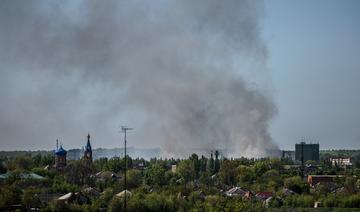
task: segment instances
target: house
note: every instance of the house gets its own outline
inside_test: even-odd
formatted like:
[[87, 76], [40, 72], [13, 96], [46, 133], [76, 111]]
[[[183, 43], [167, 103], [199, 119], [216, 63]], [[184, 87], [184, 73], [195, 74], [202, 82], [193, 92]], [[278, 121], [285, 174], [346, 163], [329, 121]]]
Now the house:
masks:
[[83, 195], [79, 192], [74, 193], [72, 192], [66, 194], [62, 196], [60, 196], [57, 200], [57, 201], [65, 204], [70, 204], [76, 201], [79, 204], [84, 204], [88, 202], [88, 198]]
[[41, 193], [38, 195], [41, 202], [46, 203], [47, 203], [53, 200], [57, 200], [59, 197], [63, 195], [63, 194], [58, 193], [54, 193], [46, 191], [46, 192]]
[[86, 187], [88, 188], [83, 189], [81, 192], [85, 195], [92, 198], [95, 198], [100, 196], [100, 192], [95, 188], [91, 187]]
[[124, 190], [114, 196], [118, 197], [122, 197], [126, 195], [127, 198], [132, 196], [132, 193], [131, 192], [127, 190]]
[[274, 193], [272, 192], [259, 192], [255, 194], [256, 199], [264, 201], [268, 199], [269, 198], [274, 196]]
[[[22, 172], [24, 173], [21, 173], [17, 176], [22, 180], [32, 180], [41, 181], [45, 179], [45, 178], [37, 174], [32, 172], [28, 173]], [[12, 173], [13, 172], [8, 172], [4, 174], [1, 174], [0, 177], [0, 182], [4, 182], [5, 181], [10, 177], [11, 177]]]
[[140, 161], [140, 162], [133, 164], [133, 168], [137, 170], [145, 170], [147, 168], [145, 162], [144, 161]]
[[314, 186], [319, 183], [329, 183], [333, 182], [337, 179], [345, 177], [342, 175], [308, 175], [307, 181], [310, 186]]
[[101, 171], [97, 173], [93, 176], [97, 179], [101, 181], [112, 180], [117, 180], [119, 178], [117, 174], [110, 171]]
[[75, 196], [73, 192], [71, 192], [66, 194], [62, 196], [60, 196], [57, 200], [58, 202], [62, 202], [63, 203], [68, 204], [74, 201], [75, 200]]
[[240, 197], [244, 197], [247, 191], [244, 190], [239, 187], [234, 187], [225, 192], [226, 195], [230, 197], [235, 197], [239, 196]]
[[246, 191], [245, 196], [244, 194], [244, 198], [249, 199], [251, 199], [253, 197], [253, 193], [250, 191]]
[[281, 191], [281, 195], [285, 197], [290, 196], [297, 194], [297, 193], [287, 188], [283, 188]]

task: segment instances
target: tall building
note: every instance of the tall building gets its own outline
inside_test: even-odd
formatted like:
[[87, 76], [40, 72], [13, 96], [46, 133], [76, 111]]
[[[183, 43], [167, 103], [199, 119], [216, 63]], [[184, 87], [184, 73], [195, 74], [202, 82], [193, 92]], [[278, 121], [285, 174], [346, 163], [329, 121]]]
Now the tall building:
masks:
[[58, 139], [57, 142], [55, 153], [55, 168], [58, 170], [60, 170], [66, 167], [66, 161], [67, 151], [63, 149], [62, 145], [60, 143], [60, 149], [58, 146]]
[[315, 161], [319, 161], [319, 144], [306, 144], [305, 142], [301, 142], [301, 143], [295, 145], [295, 160], [303, 162], [309, 161], [310, 160]]
[[92, 148], [90, 142], [90, 134], [88, 134], [87, 139], [87, 143], [85, 147], [84, 155], [84, 159], [86, 159], [92, 161]]

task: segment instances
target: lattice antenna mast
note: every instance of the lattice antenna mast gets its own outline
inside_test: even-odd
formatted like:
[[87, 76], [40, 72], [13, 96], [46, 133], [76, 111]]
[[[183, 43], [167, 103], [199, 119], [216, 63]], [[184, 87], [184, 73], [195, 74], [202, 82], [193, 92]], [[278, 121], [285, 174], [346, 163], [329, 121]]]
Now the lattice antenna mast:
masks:
[[124, 211], [126, 212], [127, 206], [127, 192], [126, 194], [127, 190], [127, 154], [126, 150], [127, 142], [127, 131], [129, 130], [133, 130], [133, 128], [130, 128], [126, 126], [121, 126], [121, 132], [124, 133], [124, 148], [125, 146], [124, 150], [125, 154], [124, 152], [125, 165], [124, 180], [125, 193], [124, 197], [125, 195], [124, 202]]

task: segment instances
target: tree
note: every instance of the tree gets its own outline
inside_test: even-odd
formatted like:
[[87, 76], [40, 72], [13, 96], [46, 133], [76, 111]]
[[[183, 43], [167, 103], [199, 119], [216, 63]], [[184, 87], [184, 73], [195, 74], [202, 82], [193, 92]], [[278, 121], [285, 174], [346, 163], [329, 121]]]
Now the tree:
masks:
[[194, 167], [192, 161], [188, 160], [184, 160], [180, 162], [177, 167], [177, 173], [184, 179], [185, 183], [186, 183], [192, 180], [195, 180], [196, 176], [196, 172]]
[[282, 199], [274, 197], [273, 199], [272, 197], [268, 204], [268, 207], [271, 208], [280, 208], [283, 204], [283, 203]]
[[221, 167], [219, 171], [219, 176], [222, 183], [228, 185], [235, 185], [236, 181], [236, 169], [235, 164], [231, 161], [227, 160], [223, 160], [221, 164]]
[[236, 170], [237, 170], [238, 176], [237, 174], [238, 182], [246, 183], [247, 184], [252, 183], [255, 179], [255, 175], [253, 171], [254, 170], [249, 167], [244, 165], [240, 165]]
[[214, 169], [214, 172], [217, 173], [219, 171], [220, 167], [220, 163], [219, 156], [220, 154], [218, 150], [216, 150], [215, 153]]
[[25, 207], [29, 212], [32, 207], [35, 208], [40, 208], [41, 206], [41, 202], [39, 197], [38, 196], [38, 191], [37, 191], [33, 189], [29, 189], [25, 190], [22, 196], [22, 202]]
[[284, 199], [284, 205], [288, 207], [294, 208], [299, 207], [306, 208], [315, 206], [314, 205], [314, 201], [315, 203], [314, 197], [310, 195], [291, 195], [293, 196], [288, 196], [288, 197]]
[[346, 177], [344, 184], [344, 188], [345, 188], [347, 193], [350, 194], [354, 194], [356, 191], [356, 178], [353, 177], [353, 176], [350, 176]]
[[82, 185], [92, 185], [94, 184], [94, 180], [91, 176], [95, 171], [95, 167], [91, 161], [82, 159], [83, 160], [74, 161], [66, 167], [65, 176], [68, 182], [73, 184]]
[[195, 179], [198, 179], [199, 177], [200, 167], [201, 165], [199, 160], [197, 154], [193, 153], [195, 154], [192, 154], [190, 158], [189, 158], [192, 162], [193, 169], [195, 173], [194, 174]]
[[13, 185], [9, 186], [5, 187], [7, 188], [1, 189], [0, 198], [0, 206], [6, 206], [14, 204], [18, 204], [21, 203], [22, 192], [20, 188], [16, 185]]
[[261, 177], [265, 172], [269, 170], [269, 165], [267, 161], [261, 160], [262, 161], [257, 161], [254, 165], [254, 167], [253, 165], [254, 172], [257, 178]]
[[278, 171], [274, 169], [271, 169], [267, 171], [262, 175], [262, 178], [265, 183], [267, 182], [267, 190], [277, 190], [282, 184], [282, 179]]
[[41, 154], [38, 154], [32, 157], [32, 159], [33, 163], [35, 167], [39, 167], [42, 166], [42, 158]]
[[24, 156], [17, 156], [13, 162], [15, 169], [21, 170], [25, 170], [27, 171], [31, 170], [33, 166], [33, 162], [31, 157], [27, 155], [26, 156], [22, 155]]
[[115, 173], [118, 173], [119, 171], [124, 169], [121, 158], [119, 157], [112, 157], [112, 158], [108, 160], [107, 167], [107, 169]]
[[137, 170], [132, 169], [127, 172], [127, 185], [128, 189], [130, 189], [138, 187], [142, 184], [142, 172], [138, 170]]
[[109, 211], [116, 212], [123, 211], [124, 209], [124, 202], [123, 198], [115, 196], [114, 196], [110, 202], [109, 203]]
[[210, 157], [208, 165], [208, 169], [211, 174], [215, 174], [216, 173], [215, 170], [215, 162], [213, 157], [213, 153], [211, 151], [211, 157]]
[[127, 207], [128, 211], [143, 211], [145, 212], [146, 210], [145, 202], [144, 202], [146, 197], [145, 196], [143, 193], [137, 193], [133, 195], [132, 195], [127, 204]]
[[5, 161], [1, 159], [0, 162], [0, 174], [6, 173], [7, 171], [7, 169], [5, 165]]
[[94, 160], [94, 166], [95, 166], [97, 170], [102, 171], [106, 170], [107, 168], [108, 159], [106, 158], [100, 158], [96, 160]]
[[298, 176], [292, 177], [285, 179], [284, 184], [285, 187], [299, 194], [310, 191], [309, 190], [309, 187], [307, 183], [302, 180], [301, 177]]
[[42, 160], [41, 162], [42, 166], [51, 165], [55, 163], [55, 158], [53, 154], [48, 154], [43, 156], [42, 155]]
[[202, 155], [200, 161], [200, 172], [206, 172], [207, 170], [207, 158], [206, 157]]
[[165, 179], [165, 171], [166, 171], [163, 167], [156, 163], [152, 165], [145, 171], [145, 179], [147, 184], [150, 185], [155, 185], [162, 186], [166, 184]]
[[173, 201], [169, 196], [162, 194], [155, 193], [151, 193], [147, 195], [146, 194], [144, 203], [146, 208], [145, 212], [146, 211], [160, 212], [163, 211], [176, 211], [175, 208], [174, 202]]
[[355, 184], [356, 189], [359, 191], [360, 189], [360, 179], [358, 179]]

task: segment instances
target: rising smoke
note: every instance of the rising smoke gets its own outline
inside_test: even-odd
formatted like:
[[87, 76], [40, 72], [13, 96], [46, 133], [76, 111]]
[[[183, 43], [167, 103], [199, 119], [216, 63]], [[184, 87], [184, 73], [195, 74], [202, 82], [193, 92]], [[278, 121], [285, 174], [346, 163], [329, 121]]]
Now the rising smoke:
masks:
[[264, 6], [259, 1], [243, 0], [219, 0], [143, 1], [132, 0], [126, 1], [24, 1], [0, 1], [0, 72], [1, 76], [0, 83], [0, 131], [2, 148], [38, 148], [51, 146], [56, 137], [60, 137], [68, 146], [84, 144], [82, 140], [89, 130], [95, 135], [97, 146], [110, 147], [118, 144], [120, 137], [116, 129], [124, 122], [136, 128], [131, 136], [134, 146], [160, 146], [165, 156], [186, 156], [197, 149], [220, 149], [232, 156], [265, 156], [269, 149], [276, 149], [268, 130], [268, 123], [277, 111], [271, 99], [244, 81], [240, 64], [251, 62], [265, 64], [267, 55], [265, 46], [260, 38], [258, 20]]

